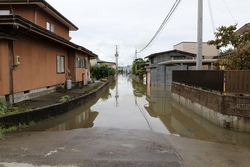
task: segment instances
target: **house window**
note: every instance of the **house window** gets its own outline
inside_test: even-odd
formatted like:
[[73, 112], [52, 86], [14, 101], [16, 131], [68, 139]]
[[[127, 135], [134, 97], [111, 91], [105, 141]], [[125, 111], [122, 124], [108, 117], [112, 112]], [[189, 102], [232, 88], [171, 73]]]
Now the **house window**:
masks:
[[52, 32], [54, 32], [54, 25], [52, 23], [48, 22], [46, 22], [46, 29]]
[[172, 56], [171, 59], [174, 60], [181, 60], [186, 59], [185, 56]]
[[76, 58], [75, 60], [75, 64], [76, 68], [79, 68], [80, 66], [80, 58]]
[[155, 62], [155, 57], [152, 57], [151, 60], [151, 64], [154, 64]]
[[57, 73], [64, 73], [65, 72], [64, 68], [64, 64], [65, 60], [64, 56], [58, 55], [57, 56]]
[[8, 10], [0, 10], [0, 15], [9, 15], [10, 13], [10, 11]]
[[86, 60], [82, 58], [76, 58], [76, 62], [75, 63], [77, 68], [87, 68]]

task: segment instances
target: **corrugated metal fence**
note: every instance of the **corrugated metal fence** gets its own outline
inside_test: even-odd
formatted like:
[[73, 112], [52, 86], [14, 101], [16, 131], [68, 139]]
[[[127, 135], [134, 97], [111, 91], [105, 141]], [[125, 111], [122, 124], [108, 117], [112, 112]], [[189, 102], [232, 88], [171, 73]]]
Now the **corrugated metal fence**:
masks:
[[250, 71], [226, 71], [204, 70], [197, 70], [189, 71], [183, 70], [179, 70], [177, 71], [173, 71], [172, 77], [172, 81], [174, 82], [183, 83], [189, 85], [205, 88], [225, 93], [247, 94], [250, 94]]

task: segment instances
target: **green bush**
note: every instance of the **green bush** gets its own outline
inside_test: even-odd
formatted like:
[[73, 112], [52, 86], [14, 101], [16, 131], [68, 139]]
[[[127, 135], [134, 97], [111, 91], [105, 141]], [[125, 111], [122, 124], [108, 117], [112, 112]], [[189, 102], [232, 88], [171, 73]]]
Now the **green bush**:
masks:
[[8, 108], [6, 103], [2, 100], [0, 100], [0, 116], [5, 114], [6, 113]]
[[145, 62], [142, 58], [138, 58], [134, 60], [132, 67], [132, 73], [139, 76], [144, 76], [142, 75], [146, 73], [145, 67], [144, 69], [144, 66], [146, 62], [146, 60]]
[[101, 78], [106, 78], [110, 76], [114, 76], [115, 74], [115, 69], [110, 67], [109, 66], [104, 64], [105, 65], [97, 65], [91, 66], [90, 72], [91, 76], [91, 78], [98, 80], [103, 79]]

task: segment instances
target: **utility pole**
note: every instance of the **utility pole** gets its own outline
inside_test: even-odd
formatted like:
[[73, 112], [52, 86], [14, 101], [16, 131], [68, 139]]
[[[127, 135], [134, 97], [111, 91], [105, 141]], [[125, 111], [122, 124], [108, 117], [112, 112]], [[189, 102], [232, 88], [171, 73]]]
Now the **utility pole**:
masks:
[[116, 51], [115, 55], [116, 59], [116, 76], [118, 76], [118, 58], [119, 54], [118, 53], [118, 48], [116, 44]]
[[116, 96], [115, 94], [116, 101], [116, 105], [114, 106], [118, 107], [118, 100], [119, 96], [118, 91], [118, 58], [119, 54], [118, 53], [118, 48], [116, 44], [116, 51], [115, 55], [116, 59]]
[[137, 49], [136, 47], [135, 54], [135, 59], [137, 59]]
[[202, 37], [203, 21], [203, 0], [198, 0], [198, 25], [197, 30], [198, 28], [197, 33], [197, 49], [196, 66], [196, 70], [202, 70]]

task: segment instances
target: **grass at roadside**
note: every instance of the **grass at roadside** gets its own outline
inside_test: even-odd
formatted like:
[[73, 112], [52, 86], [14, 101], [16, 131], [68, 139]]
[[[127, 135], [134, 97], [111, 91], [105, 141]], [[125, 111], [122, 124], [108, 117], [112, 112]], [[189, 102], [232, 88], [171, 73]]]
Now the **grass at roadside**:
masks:
[[16, 107], [8, 105], [2, 100], [0, 100], [0, 117], [5, 115], [16, 114], [16, 113], [30, 110], [30, 109], [29, 107], [21, 106]]
[[27, 127], [35, 125], [35, 123], [36, 122], [32, 121], [30, 122], [28, 123], [30, 124], [26, 124], [10, 125], [0, 125], [0, 140], [3, 140], [5, 136], [4, 137], [4, 133], [12, 132], [27, 128]]

